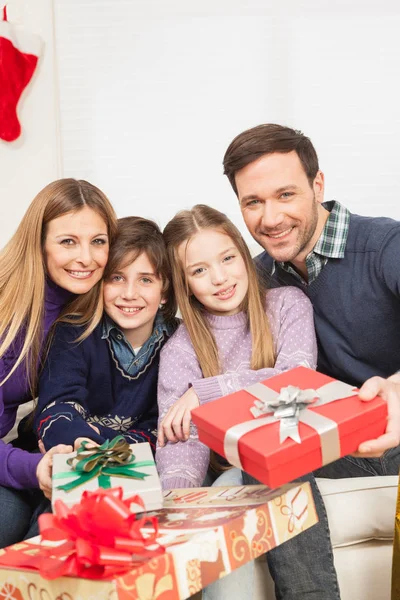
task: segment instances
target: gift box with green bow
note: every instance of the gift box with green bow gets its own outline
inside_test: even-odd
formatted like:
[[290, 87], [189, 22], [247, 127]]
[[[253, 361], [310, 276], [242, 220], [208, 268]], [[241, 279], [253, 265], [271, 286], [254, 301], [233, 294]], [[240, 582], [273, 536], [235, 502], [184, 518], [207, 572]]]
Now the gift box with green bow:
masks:
[[[162, 507], [163, 503], [160, 482], [149, 443], [144, 443], [129, 445], [122, 436], [118, 436], [112, 440], [104, 442], [101, 446], [93, 446], [87, 442], [83, 442], [77, 452], [55, 455], [53, 461], [53, 487], [52, 500], [53, 508], [56, 501], [60, 499], [68, 506], [78, 503], [84, 491], [94, 491], [99, 488], [123, 487], [124, 497], [139, 494], [144, 502], [146, 510], [154, 510]], [[140, 506], [132, 504], [130, 509], [134, 512], [139, 512], [143, 510]]]

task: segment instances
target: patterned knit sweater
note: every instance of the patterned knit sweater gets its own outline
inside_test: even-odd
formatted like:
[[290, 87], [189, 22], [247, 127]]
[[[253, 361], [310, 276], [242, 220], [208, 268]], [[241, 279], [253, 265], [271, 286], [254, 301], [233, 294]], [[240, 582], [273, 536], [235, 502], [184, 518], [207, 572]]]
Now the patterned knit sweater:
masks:
[[[317, 356], [316, 342], [314, 330], [312, 305], [304, 293], [293, 287], [270, 289], [267, 293], [266, 309], [274, 341], [276, 360], [274, 368], [265, 368], [255, 371], [250, 368], [252, 344], [251, 335], [247, 325], [247, 317], [243, 312], [232, 316], [219, 316], [207, 315], [219, 350], [222, 374], [204, 379], [186, 328], [183, 323], [161, 351], [158, 387], [159, 421], [164, 417], [169, 407], [177, 401], [189, 387], [193, 386], [202, 404], [231, 393], [300, 365], [315, 369]], [[156, 453], [156, 462], [164, 489], [201, 486], [207, 472], [209, 461], [209, 449], [199, 441], [196, 428], [192, 422], [190, 437], [186, 442], [168, 443], [163, 447], [158, 447]]]

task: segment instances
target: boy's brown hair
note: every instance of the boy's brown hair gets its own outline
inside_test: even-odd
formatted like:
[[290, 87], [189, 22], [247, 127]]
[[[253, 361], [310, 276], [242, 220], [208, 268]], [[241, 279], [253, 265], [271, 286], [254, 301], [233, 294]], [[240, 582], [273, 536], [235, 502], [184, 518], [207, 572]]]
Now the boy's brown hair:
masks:
[[236, 136], [227, 149], [223, 160], [224, 172], [227, 176], [236, 194], [238, 193], [235, 181], [235, 175], [239, 170], [258, 159], [267, 154], [296, 152], [299, 158], [311, 187], [319, 170], [318, 156], [310, 139], [300, 131], [276, 124], [263, 124], [247, 130]]
[[174, 320], [177, 308], [171, 282], [171, 271], [165, 241], [158, 225], [151, 220], [140, 217], [132, 216], [119, 219], [117, 223], [117, 232], [110, 249], [108, 262], [104, 274], [104, 280], [107, 281], [113, 273], [129, 265], [143, 253], [146, 254], [156, 273], [163, 283], [162, 293], [166, 301], [162, 309], [165, 320], [170, 321]]

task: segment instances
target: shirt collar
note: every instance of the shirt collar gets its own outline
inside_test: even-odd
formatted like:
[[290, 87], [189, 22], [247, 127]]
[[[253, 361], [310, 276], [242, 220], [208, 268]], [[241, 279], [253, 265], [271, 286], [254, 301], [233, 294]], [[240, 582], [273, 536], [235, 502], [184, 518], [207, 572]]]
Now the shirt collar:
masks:
[[342, 258], [344, 257], [349, 228], [350, 212], [342, 205], [336, 201], [330, 201], [323, 203], [324, 208], [330, 213], [323, 230], [317, 242], [314, 247], [313, 252], [317, 253], [328, 258]]
[[[312, 251], [312, 252], [328, 258], [344, 258], [349, 228], [350, 212], [336, 200], [324, 202], [322, 205], [330, 213], [326, 222], [323, 230]], [[277, 264], [284, 268], [291, 264], [287, 263], [278, 262]], [[271, 274], [273, 275], [276, 268], [276, 262], [274, 259]]]
[[[165, 321], [162, 312], [159, 310], [157, 313], [154, 323], [152, 333], [150, 337], [154, 335], [158, 337], [165, 333], [168, 335], [173, 332], [171, 328]], [[118, 334], [122, 335], [125, 341], [126, 341], [125, 335], [123, 333], [114, 321], [104, 312], [102, 327], [102, 339], [108, 339], [112, 330], [115, 330]]]

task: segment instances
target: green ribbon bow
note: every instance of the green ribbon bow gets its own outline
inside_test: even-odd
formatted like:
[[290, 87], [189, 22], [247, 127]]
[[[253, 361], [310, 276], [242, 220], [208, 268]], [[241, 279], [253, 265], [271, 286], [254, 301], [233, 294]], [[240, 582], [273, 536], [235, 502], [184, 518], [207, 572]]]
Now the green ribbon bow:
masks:
[[74, 471], [58, 473], [53, 475], [53, 479], [73, 479], [68, 483], [56, 486], [55, 488], [68, 492], [98, 476], [99, 487], [106, 488], [111, 488], [111, 477], [114, 476], [144, 480], [149, 474], [136, 470], [141, 467], [154, 466], [154, 461], [142, 461], [136, 462], [130, 446], [123, 436], [119, 435], [111, 441], [107, 440], [101, 445], [88, 449], [87, 444], [91, 442], [84, 441], [79, 448], [76, 456], [68, 459], [67, 463]]

